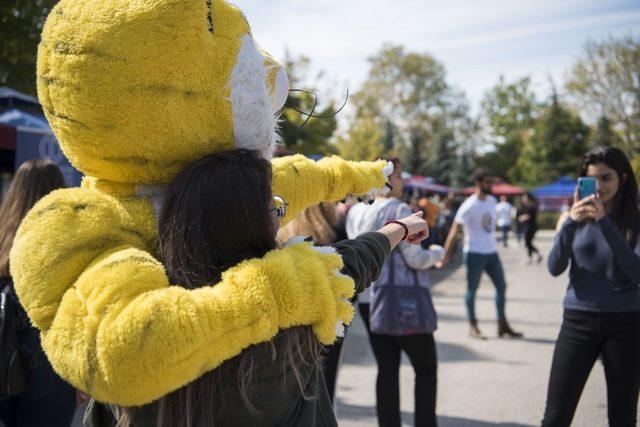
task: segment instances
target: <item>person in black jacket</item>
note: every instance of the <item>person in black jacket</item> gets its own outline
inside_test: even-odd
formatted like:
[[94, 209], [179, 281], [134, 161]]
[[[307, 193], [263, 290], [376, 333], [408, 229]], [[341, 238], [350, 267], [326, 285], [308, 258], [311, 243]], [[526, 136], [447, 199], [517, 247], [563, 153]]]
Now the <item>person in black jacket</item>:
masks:
[[518, 214], [517, 220], [520, 224], [523, 235], [524, 233], [525, 246], [527, 250], [528, 259], [528, 263], [531, 264], [535, 254], [536, 258], [536, 262], [540, 263], [543, 258], [540, 252], [533, 243], [533, 241], [538, 230], [537, 218], [538, 208], [538, 202], [531, 194], [525, 193], [522, 197], [521, 201], [522, 205], [521, 210]]
[[601, 360], [606, 378], [609, 426], [614, 427], [636, 427], [637, 408], [640, 389], [640, 203], [636, 178], [626, 155], [616, 148], [600, 147], [589, 152], [582, 161], [581, 175], [595, 177], [597, 181], [597, 195], [578, 200], [577, 190], [569, 215], [564, 218], [548, 259], [548, 269], [553, 276], [561, 275], [570, 264], [569, 284], [564, 301], [564, 318], [556, 344], [551, 369], [543, 427], [565, 427], [571, 424], [581, 393], [596, 360]]
[[[179, 173], [167, 189], [159, 218], [159, 251], [171, 282], [187, 287], [196, 286], [206, 283], [215, 286], [224, 271], [247, 259], [261, 257], [277, 246], [276, 239], [279, 223], [286, 213], [286, 201], [271, 194], [271, 165], [256, 152], [248, 150], [236, 150], [205, 157]], [[174, 427], [199, 426], [296, 426], [305, 427], [337, 425], [320, 366], [321, 346], [309, 326], [293, 326], [282, 330], [269, 342], [251, 346], [211, 371], [203, 373], [198, 379], [142, 408], [121, 408], [118, 412], [119, 425]], [[357, 293], [377, 278], [383, 263], [392, 248], [406, 238], [416, 244], [428, 235], [426, 223], [418, 213], [381, 228], [380, 232], [367, 233], [355, 239], [334, 243], [332, 248], [314, 248], [309, 245], [309, 250], [334, 250], [341, 255], [344, 263], [342, 273], [354, 278]], [[110, 425], [98, 423], [94, 416], [89, 425]]]
[[18, 331], [18, 340], [30, 365], [29, 388], [21, 395], [9, 398], [0, 399], [0, 419], [6, 427], [38, 427], [42, 426], [61, 427], [69, 426], [72, 420], [76, 404], [74, 388], [62, 380], [53, 370], [41, 347], [39, 332], [31, 324], [15, 293], [9, 269], [9, 255], [18, 226], [26, 214], [38, 200], [55, 190], [65, 186], [63, 175], [58, 167], [48, 160], [29, 160], [20, 166], [14, 177], [6, 197], [0, 209], [0, 291], [9, 286], [8, 298], [13, 299]]

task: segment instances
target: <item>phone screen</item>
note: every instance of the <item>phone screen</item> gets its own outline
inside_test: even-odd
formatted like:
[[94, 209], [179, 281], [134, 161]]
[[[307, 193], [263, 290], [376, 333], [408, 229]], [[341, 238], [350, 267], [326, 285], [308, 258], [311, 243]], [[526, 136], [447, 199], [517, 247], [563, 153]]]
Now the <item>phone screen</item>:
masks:
[[594, 177], [580, 177], [578, 180], [579, 196], [580, 200], [590, 196], [596, 194], [596, 181]]

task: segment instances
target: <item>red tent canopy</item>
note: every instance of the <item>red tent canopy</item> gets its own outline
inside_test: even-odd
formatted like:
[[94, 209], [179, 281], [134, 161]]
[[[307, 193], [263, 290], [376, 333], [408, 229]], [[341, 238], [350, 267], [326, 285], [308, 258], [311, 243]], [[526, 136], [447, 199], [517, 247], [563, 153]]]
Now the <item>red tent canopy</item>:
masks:
[[[518, 186], [514, 186], [504, 182], [495, 181], [492, 187], [492, 194], [499, 196], [505, 195], [506, 196], [513, 196], [525, 194], [526, 190]], [[475, 193], [475, 187], [469, 187], [462, 190], [462, 194], [469, 195]]]
[[432, 178], [426, 177], [419, 175], [414, 175], [405, 181], [405, 185], [409, 187], [418, 188], [427, 191], [439, 194], [447, 194], [455, 190], [445, 185], [434, 182]]

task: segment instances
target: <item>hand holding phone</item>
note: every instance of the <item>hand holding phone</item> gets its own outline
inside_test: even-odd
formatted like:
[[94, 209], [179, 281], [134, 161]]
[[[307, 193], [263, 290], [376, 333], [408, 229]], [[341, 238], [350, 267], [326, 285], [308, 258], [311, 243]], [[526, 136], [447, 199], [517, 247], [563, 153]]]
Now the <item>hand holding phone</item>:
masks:
[[596, 181], [595, 177], [579, 177], [578, 180], [578, 192], [579, 200], [583, 200], [586, 198], [597, 194], [597, 190]]

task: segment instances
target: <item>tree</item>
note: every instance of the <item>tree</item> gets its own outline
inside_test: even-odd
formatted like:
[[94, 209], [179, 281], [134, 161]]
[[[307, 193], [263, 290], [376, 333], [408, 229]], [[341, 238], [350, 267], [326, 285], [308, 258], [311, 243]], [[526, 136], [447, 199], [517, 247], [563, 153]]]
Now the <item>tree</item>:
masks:
[[639, 179], [640, 181], [640, 154], [633, 159], [631, 161], [632, 166], [637, 179]]
[[567, 175], [576, 175], [579, 161], [587, 150], [587, 141], [589, 129], [582, 121], [580, 117], [567, 109], [559, 102], [557, 94], [554, 89], [551, 99], [551, 103], [545, 107], [536, 121], [533, 134], [524, 141], [522, 153], [518, 160], [518, 165], [521, 169], [523, 180], [530, 185], [535, 185], [549, 182], [560, 176]]
[[0, 86], [10, 86], [18, 90], [32, 95], [36, 95], [36, 66], [37, 46], [40, 40], [40, 34], [47, 16], [58, 0], [8, 0], [0, 2]]
[[284, 145], [295, 152], [308, 155], [315, 154], [334, 154], [338, 151], [331, 141], [337, 127], [337, 121], [335, 116], [331, 116], [334, 111], [334, 104], [331, 99], [324, 108], [314, 110], [312, 114], [326, 118], [309, 118], [306, 114], [310, 114], [317, 102], [317, 95], [314, 88], [322, 77], [322, 72], [318, 73], [314, 83], [308, 83], [311, 63], [308, 57], [302, 56], [293, 59], [287, 51], [284, 64], [292, 88], [308, 87], [302, 91], [290, 91], [288, 98], [282, 113], [282, 119], [280, 130]]
[[485, 94], [481, 104], [483, 118], [488, 125], [493, 149], [478, 159], [479, 164], [489, 167], [498, 175], [516, 181], [522, 178], [517, 166], [517, 161], [520, 156], [525, 138], [533, 129], [537, 104], [536, 98], [530, 87], [531, 83], [530, 77], [523, 77], [511, 83], [505, 82], [504, 76], [500, 76], [498, 83]]
[[339, 137], [336, 145], [341, 156], [348, 160], [355, 160], [372, 161], [380, 158], [386, 151], [383, 142], [386, 138], [385, 134], [378, 124], [369, 118], [361, 118], [352, 123], [350, 131]]
[[592, 140], [591, 145], [596, 146], [613, 146], [621, 148], [622, 144], [623, 146], [622, 140], [618, 133], [614, 130], [611, 121], [604, 115], [599, 118]]
[[619, 38], [611, 37], [599, 43], [592, 41], [586, 44], [584, 56], [575, 63], [571, 73], [571, 77], [566, 86], [575, 99], [594, 117], [606, 116], [612, 121], [613, 127], [621, 130], [623, 146], [631, 156], [640, 153], [640, 42], [630, 35]]
[[[406, 52], [402, 46], [385, 45], [378, 53], [369, 59], [370, 67], [368, 78], [353, 98], [355, 109], [354, 122], [362, 118], [367, 118], [383, 129], [393, 129], [392, 133], [387, 133], [383, 144], [388, 150], [391, 145], [388, 136], [391, 134], [395, 153], [404, 158], [407, 171], [418, 173], [424, 173], [433, 170], [433, 162], [439, 160], [435, 156], [435, 142], [444, 125], [463, 128], [468, 121], [468, 107], [464, 94], [455, 91], [446, 83], [444, 66], [427, 53]], [[456, 139], [467, 130], [454, 129], [453, 134]]]

